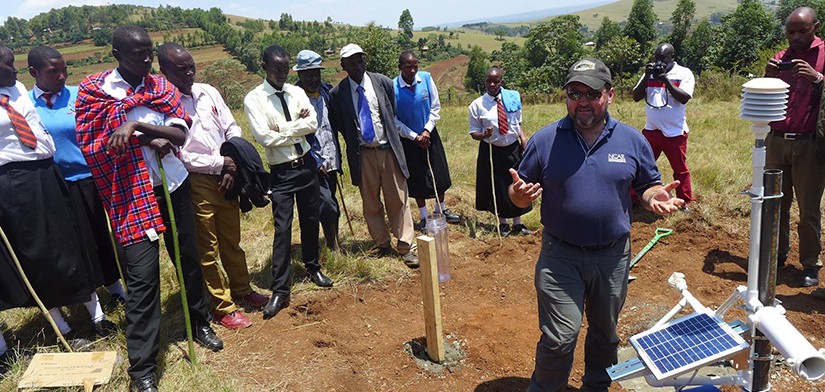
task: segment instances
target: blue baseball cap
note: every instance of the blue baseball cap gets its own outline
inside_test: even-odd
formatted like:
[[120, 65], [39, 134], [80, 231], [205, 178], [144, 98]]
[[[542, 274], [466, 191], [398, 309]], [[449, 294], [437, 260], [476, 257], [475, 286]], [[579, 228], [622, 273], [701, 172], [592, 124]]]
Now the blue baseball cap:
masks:
[[309, 50], [301, 50], [297, 55], [297, 62], [293, 69], [295, 71], [301, 71], [315, 69], [321, 69], [326, 68], [321, 65], [322, 58], [319, 54], [313, 51]]

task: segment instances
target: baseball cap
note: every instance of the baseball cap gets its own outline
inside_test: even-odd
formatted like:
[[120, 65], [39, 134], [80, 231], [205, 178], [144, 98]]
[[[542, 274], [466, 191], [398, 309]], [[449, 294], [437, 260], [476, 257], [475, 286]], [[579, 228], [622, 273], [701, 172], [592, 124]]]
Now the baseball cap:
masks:
[[347, 58], [353, 55], [360, 53], [365, 53], [363, 49], [358, 45], [353, 43], [350, 43], [341, 48], [340, 53], [340, 57], [343, 58]]
[[584, 84], [593, 89], [600, 89], [606, 84], [613, 84], [610, 70], [601, 60], [594, 58], [584, 58], [574, 63], [569, 69], [566, 81], [564, 87], [573, 82], [579, 82]]
[[321, 65], [322, 59], [320, 55], [314, 51], [308, 50], [301, 50], [297, 55], [297, 62], [295, 66], [293, 66], [293, 71], [301, 71], [315, 69], [321, 69], [326, 68]]

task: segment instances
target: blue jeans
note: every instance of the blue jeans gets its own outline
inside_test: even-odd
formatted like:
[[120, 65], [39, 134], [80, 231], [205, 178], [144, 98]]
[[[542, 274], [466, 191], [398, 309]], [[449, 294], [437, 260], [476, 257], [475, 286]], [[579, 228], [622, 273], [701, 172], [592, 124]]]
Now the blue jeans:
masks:
[[577, 338], [582, 325], [582, 315], [587, 315], [588, 329], [585, 341], [585, 369], [581, 391], [607, 391], [611, 381], [606, 369], [617, 362], [617, 347], [620, 340], [616, 331], [618, 316], [626, 298], [630, 255], [629, 235], [623, 236], [609, 246], [597, 250], [585, 249], [565, 243], [545, 232], [543, 236], [543, 245], [535, 270], [535, 286], [537, 291], [539, 324], [542, 334], [536, 348], [536, 365], [528, 388], [529, 392], [566, 390], [567, 383], [572, 366]]

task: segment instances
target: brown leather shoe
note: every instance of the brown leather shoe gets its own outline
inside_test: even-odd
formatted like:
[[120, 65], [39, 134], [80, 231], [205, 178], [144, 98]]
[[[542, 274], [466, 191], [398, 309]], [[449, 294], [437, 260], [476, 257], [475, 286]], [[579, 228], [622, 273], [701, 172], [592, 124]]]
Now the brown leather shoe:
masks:
[[213, 315], [214, 319], [223, 326], [228, 329], [240, 329], [248, 327], [252, 325], [251, 321], [244, 313], [238, 310], [222, 316], [217, 315]]

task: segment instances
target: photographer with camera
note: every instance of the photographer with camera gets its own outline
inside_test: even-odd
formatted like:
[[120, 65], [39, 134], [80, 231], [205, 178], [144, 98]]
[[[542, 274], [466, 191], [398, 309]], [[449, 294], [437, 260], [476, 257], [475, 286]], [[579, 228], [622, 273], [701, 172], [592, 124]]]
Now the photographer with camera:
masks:
[[[782, 188], [783, 196], [781, 200], [778, 266], [783, 267], [787, 261], [790, 248], [790, 211], [795, 195], [799, 209], [799, 221], [797, 227], [799, 242], [799, 259], [803, 272], [799, 285], [803, 287], [819, 286], [818, 272], [822, 265], [818, 257], [822, 251], [821, 238], [821, 214], [820, 205], [825, 185], [825, 160], [818, 157], [817, 150], [823, 151], [823, 142], [821, 126], [817, 121], [821, 108], [823, 69], [825, 65], [825, 42], [815, 34], [820, 26], [815, 11], [808, 7], [801, 7], [794, 10], [786, 20], [785, 31], [789, 47], [777, 53], [766, 63], [765, 76], [778, 78], [790, 85], [786, 119], [770, 123], [771, 130], [765, 142], [766, 150], [765, 169], [783, 169]], [[816, 291], [814, 297], [825, 299], [825, 292]]]
[[690, 173], [686, 161], [687, 142], [689, 129], [686, 120], [686, 104], [692, 98], [695, 82], [694, 74], [687, 68], [678, 64], [673, 60], [676, 51], [670, 43], [661, 43], [654, 52], [654, 62], [646, 65], [644, 74], [634, 88], [632, 94], [634, 101], [646, 100], [646, 124], [642, 133], [650, 144], [656, 160], [663, 151], [673, 170], [674, 179], [681, 182], [676, 189], [677, 197], [688, 203], [697, 200], [693, 197]]

